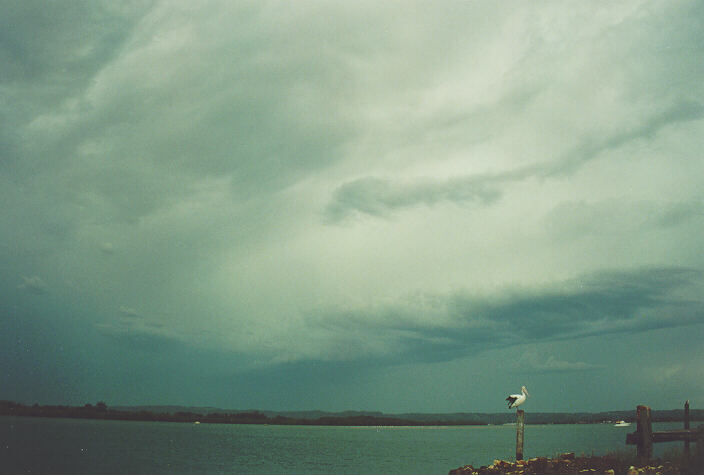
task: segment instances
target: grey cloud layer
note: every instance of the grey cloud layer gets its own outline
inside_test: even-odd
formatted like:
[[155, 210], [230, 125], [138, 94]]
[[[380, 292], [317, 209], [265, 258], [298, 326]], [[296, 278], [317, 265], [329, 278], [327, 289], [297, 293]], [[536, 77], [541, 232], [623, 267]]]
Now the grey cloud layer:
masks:
[[384, 217], [396, 210], [415, 206], [419, 204], [430, 206], [438, 202], [447, 201], [457, 203], [466, 203], [477, 202], [485, 206], [495, 201], [500, 197], [500, 193], [491, 186], [478, 179], [454, 179], [444, 183], [424, 182], [406, 185], [393, 183], [388, 180], [369, 177], [356, 180], [343, 185], [335, 191], [333, 199], [326, 209], [325, 215], [328, 221], [337, 222], [347, 217], [350, 213], [355, 212]]
[[[113, 366], [121, 375], [159, 374], [201, 352], [199, 362], [219, 367], [217, 382], [244, 368], [328, 365], [388, 368], [387, 363], [457, 362], [474, 348], [509, 352], [523, 341], [540, 346], [527, 371], [535, 375], [624, 367], [541, 350], [552, 343], [590, 336], [645, 334], [645, 330], [701, 324], [701, 273], [704, 269], [703, 234], [704, 64], [701, 60], [704, 8], [702, 2], [660, 2], [496, 4], [477, 2], [394, 3], [303, 1], [77, 1], [56, 3], [0, 1], [0, 236], [2, 335], [18, 376], [37, 367], [20, 343], [31, 336], [46, 363], [40, 374], [90, 385], [97, 377], [74, 369]], [[73, 359], [54, 364], [54, 346], [73, 349]], [[146, 363], [124, 348], [148, 349], [155, 358]], [[206, 392], [235, 394], [210, 383]], [[35, 330], [64, 327], [59, 336]], [[257, 379], [261, 395], [267, 392], [264, 377]]]
[[653, 139], [658, 132], [667, 127], [676, 126], [680, 123], [701, 120], [704, 116], [704, 104], [693, 101], [677, 102], [666, 106], [666, 108], [641, 122], [637, 119], [633, 119], [637, 125], [629, 130], [621, 131], [615, 131], [611, 134], [606, 133], [606, 137], [592, 138], [590, 137], [563, 158], [544, 168], [540, 173], [546, 176], [572, 173], [589, 161], [608, 151], [615, 150], [633, 141]]
[[445, 201], [460, 204], [475, 201], [482, 205], [489, 205], [500, 198], [505, 188], [516, 182], [532, 178], [546, 179], [575, 173], [589, 162], [604, 153], [615, 150], [633, 141], [652, 139], [662, 128], [676, 126], [682, 122], [701, 120], [704, 116], [704, 105], [697, 102], [682, 102], [671, 105], [627, 131], [610, 131], [598, 138], [584, 137], [579, 145], [563, 153], [561, 157], [537, 164], [487, 176], [468, 176], [445, 180], [429, 179], [416, 183], [395, 183], [391, 180], [372, 177], [366, 177], [345, 183], [336, 189], [324, 213], [329, 223], [339, 222], [353, 213], [365, 214], [378, 217], [386, 217], [399, 210], [419, 205], [429, 206]]
[[[323, 324], [339, 335], [355, 335], [345, 344], [354, 345], [358, 339], [373, 340], [382, 334], [392, 350], [385, 355], [389, 359], [431, 361], [450, 360], [488, 349], [524, 344], [611, 334], [630, 333], [704, 323], [704, 306], [696, 294], [702, 290], [702, 272], [684, 268], [654, 268], [629, 271], [603, 272], [564, 282], [557, 282], [542, 289], [504, 289], [500, 294], [488, 296], [475, 295], [465, 291], [442, 295], [426, 296], [378, 308], [352, 309], [336, 313], [335, 319], [323, 319]], [[588, 365], [572, 365], [554, 362], [536, 365], [541, 372], [594, 369]]]

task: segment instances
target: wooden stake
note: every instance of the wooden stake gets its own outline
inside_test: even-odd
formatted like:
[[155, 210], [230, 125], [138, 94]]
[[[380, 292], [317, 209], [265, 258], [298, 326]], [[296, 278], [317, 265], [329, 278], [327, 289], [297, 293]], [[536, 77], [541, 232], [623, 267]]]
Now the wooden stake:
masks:
[[523, 460], [524, 433], [524, 424], [525, 418], [523, 410], [517, 409], [517, 422], [516, 426], [517, 430], [516, 441], [516, 461]]
[[[684, 429], [686, 430], [690, 429], [689, 399], [684, 404]], [[684, 441], [684, 455], [688, 457], [690, 453], [690, 442], [688, 439]]]
[[639, 405], [637, 408], [637, 428], [636, 432], [638, 437], [637, 454], [638, 458], [644, 459], [648, 460], [652, 458], [652, 453], [653, 447], [651, 413], [650, 407]]

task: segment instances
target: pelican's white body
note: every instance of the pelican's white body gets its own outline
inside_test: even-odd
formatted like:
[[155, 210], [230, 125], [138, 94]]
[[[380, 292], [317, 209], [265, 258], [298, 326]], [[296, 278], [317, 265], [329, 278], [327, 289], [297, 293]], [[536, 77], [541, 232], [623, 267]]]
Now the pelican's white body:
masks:
[[525, 386], [522, 386], [521, 390], [521, 394], [515, 394], [509, 395], [506, 399], [506, 401], [509, 401], [508, 407], [513, 408], [518, 406], [524, 403], [529, 395], [527, 391]]

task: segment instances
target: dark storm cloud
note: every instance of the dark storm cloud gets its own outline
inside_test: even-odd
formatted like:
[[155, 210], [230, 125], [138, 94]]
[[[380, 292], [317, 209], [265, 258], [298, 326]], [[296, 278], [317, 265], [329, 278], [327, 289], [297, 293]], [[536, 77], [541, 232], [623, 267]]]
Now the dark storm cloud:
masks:
[[[13, 354], [0, 389], [31, 398], [36, 390], [47, 397], [112, 401], [210, 403], [213, 398], [238, 406], [240, 391], [222, 386], [228, 375], [250, 373], [237, 380], [254, 406], [275, 392], [282, 409], [293, 402], [286, 389], [301, 375], [299, 407], [318, 401], [326, 406], [397, 404], [398, 389], [372, 373], [406, 366], [410, 376], [423, 368], [456, 382], [477, 361], [464, 355], [517, 354], [522, 342], [537, 348], [525, 371], [532, 374], [582, 372], [591, 386], [600, 364], [616, 374], [629, 372], [621, 358], [593, 350], [589, 358], [566, 351], [574, 339], [590, 340], [603, 350], [614, 333], [650, 344], [675, 327], [701, 322], [702, 166], [702, 5], [694, 1], [495, 5], [479, 2], [412, 2], [404, 6], [375, 2], [185, 1], [0, 1], [0, 263], [0, 353]], [[702, 366], [671, 343], [662, 346], [672, 365]], [[444, 393], [416, 395], [419, 406], [447, 407], [452, 399]], [[373, 395], [355, 400], [344, 392], [366, 379]], [[351, 381], [343, 390], [324, 383], [330, 373]], [[512, 375], [512, 368], [495, 368], [490, 386]], [[190, 400], [184, 400], [183, 380], [204, 382], [191, 385]], [[291, 384], [270, 383], [283, 374]]]
[[0, 2], [3, 13], [0, 23], [0, 56], [4, 67], [0, 70], [0, 81], [11, 82], [21, 81], [25, 85], [49, 79], [60, 80], [54, 87], [80, 87], [81, 83], [72, 85], [64, 73], [70, 67], [73, 77], [85, 79], [99, 67], [106, 59], [114, 54], [117, 48], [129, 34], [132, 21], [151, 1], [129, 2], [122, 6], [116, 6], [109, 2], [86, 0], [63, 2], [50, 2], [31, 0], [16, 2], [10, 0]]
[[64, 148], [71, 147], [65, 140], [45, 149], [39, 141], [32, 141], [23, 128], [37, 117], [60, 106], [68, 99], [89, 87], [94, 75], [119, 53], [135, 24], [151, 2], [138, 1], [117, 5], [113, 2], [91, 1], [51, 2], [30, 0], [21, 2], [7, 1], [0, 2], [3, 13], [0, 19], [0, 86], [3, 90], [0, 117], [5, 125], [0, 130], [0, 143], [4, 152], [0, 167], [11, 170], [17, 177], [25, 177], [37, 171], [37, 167], [53, 164], [50, 160], [28, 160], [27, 147], [50, 153], [55, 160]]
[[[630, 271], [602, 272], [563, 282], [558, 282], [541, 289], [507, 289], [500, 294], [489, 296], [474, 295], [466, 291], [425, 297], [422, 304], [415, 300], [375, 309], [346, 311], [338, 314], [335, 323], [327, 322], [326, 329], [340, 335], [343, 342], [348, 335], [352, 347], [362, 337], [371, 340], [383, 335], [384, 339], [395, 343], [384, 357], [393, 360], [443, 361], [465, 356], [473, 352], [522, 344], [575, 339], [591, 336], [637, 332], [704, 323], [704, 306], [696, 297], [688, 296], [687, 292], [701, 291], [702, 273], [696, 270], [684, 268], [650, 268]], [[554, 362], [538, 365], [544, 371], [577, 370], [581, 367]], [[592, 369], [585, 365], [580, 369]]]
[[[342, 138], [337, 122], [321, 120], [340, 83], [328, 74], [333, 69], [323, 60], [341, 61], [336, 55], [310, 56], [310, 48], [317, 45], [283, 17], [269, 24], [253, 5], [239, 4], [224, 8], [228, 21], [214, 22], [210, 8], [160, 4], [148, 9], [153, 2], [133, 2], [126, 6], [113, 6], [114, 2], [74, 2], [67, 8], [13, 2], [8, 8], [14, 23], [0, 42], [13, 62], [14, 75], [3, 78], [8, 103], [0, 139], [10, 153], [0, 164], [9, 167], [14, 180], [33, 190], [42, 209], [61, 203], [62, 221], [68, 230], [88, 221], [98, 224], [136, 221], [192, 197], [194, 182], [222, 176], [229, 183], [232, 196], [242, 201], [279, 190], [336, 159], [334, 147]], [[186, 25], [178, 19], [184, 10], [194, 17]], [[218, 35], [209, 30], [215, 24]], [[227, 50], [226, 61], [219, 55]]]
[[481, 315], [506, 333], [504, 341], [514, 338], [533, 340], [579, 337], [588, 335], [627, 331], [641, 331], [663, 326], [689, 324], [701, 322], [704, 317], [704, 308], [700, 302], [677, 296], [677, 291], [702, 281], [700, 272], [691, 269], [671, 268], [659, 268], [627, 272], [604, 272], [565, 283], [538, 293], [524, 291], [512, 292], [496, 301], [475, 300], [464, 296], [456, 297], [455, 310], [460, 319], [471, 319], [476, 315]]

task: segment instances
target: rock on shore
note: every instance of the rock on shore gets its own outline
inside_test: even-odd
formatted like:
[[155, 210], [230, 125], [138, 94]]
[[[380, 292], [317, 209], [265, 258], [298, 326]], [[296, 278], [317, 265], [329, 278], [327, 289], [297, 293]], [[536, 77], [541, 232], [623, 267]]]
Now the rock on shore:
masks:
[[626, 465], [624, 461], [612, 456], [589, 456], [575, 457], [575, 453], [567, 453], [555, 458], [540, 457], [514, 462], [495, 460], [492, 465], [475, 468], [469, 464], [450, 471], [450, 475], [527, 474], [556, 474], [589, 473], [609, 475], [625, 474], [629, 475], [672, 474], [685, 475], [691, 472], [669, 462], [651, 461], [641, 466]]

